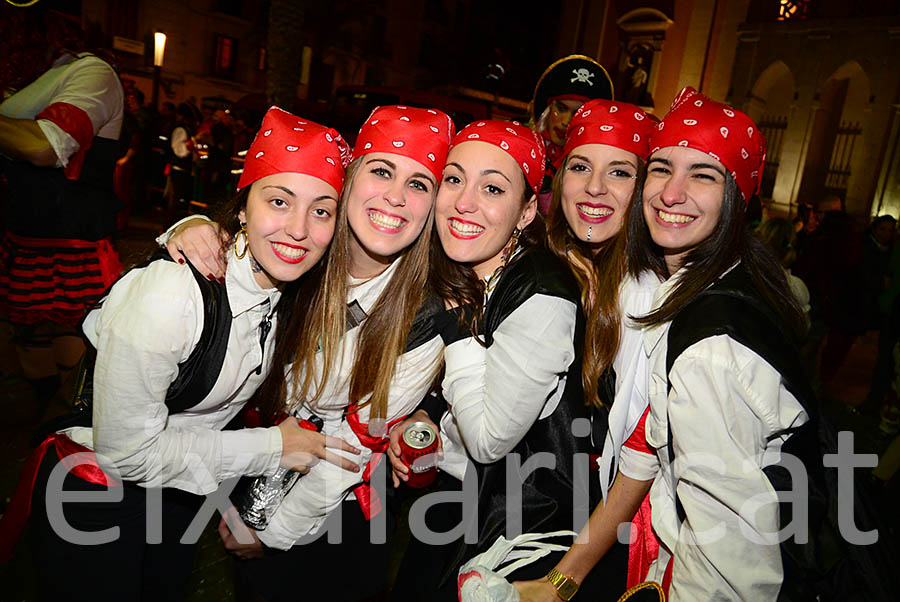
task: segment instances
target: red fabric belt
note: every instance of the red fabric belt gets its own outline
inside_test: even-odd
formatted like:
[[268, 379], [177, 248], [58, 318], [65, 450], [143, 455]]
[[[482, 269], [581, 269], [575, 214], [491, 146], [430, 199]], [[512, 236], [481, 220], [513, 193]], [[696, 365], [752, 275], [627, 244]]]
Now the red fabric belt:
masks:
[[[7, 562], [12, 558], [13, 552], [23, 532], [31, 511], [33, 492], [41, 463], [52, 446], [69, 473], [83, 480], [97, 485], [113, 487], [121, 486], [122, 482], [112, 478], [105, 474], [98, 464], [93, 451], [73, 441], [65, 434], [55, 433], [46, 438], [28, 457], [24, 465], [14, 493], [0, 524], [0, 562]], [[66, 459], [75, 453], [82, 453], [77, 462]]]
[[[370, 481], [372, 474], [379, 464], [390, 443], [389, 437], [375, 437], [369, 434], [368, 425], [361, 422], [359, 416], [357, 403], [348, 408], [346, 416], [347, 422], [361, 444], [373, 452], [371, 457], [362, 474], [363, 483], [358, 486], [353, 490], [365, 519], [369, 520], [382, 510], [381, 502], [375, 490], [371, 488]], [[387, 423], [387, 430], [404, 420], [406, 415]]]

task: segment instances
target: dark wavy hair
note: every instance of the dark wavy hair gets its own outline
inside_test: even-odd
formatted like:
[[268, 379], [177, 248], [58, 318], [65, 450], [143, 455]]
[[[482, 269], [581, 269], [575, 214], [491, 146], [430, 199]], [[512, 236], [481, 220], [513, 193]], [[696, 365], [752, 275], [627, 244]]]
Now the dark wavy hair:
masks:
[[[452, 260], [445, 253], [435, 228], [432, 233], [431, 246], [431, 268], [430, 283], [434, 291], [443, 299], [465, 309], [460, 313], [461, 327], [467, 322], [472, 335], [482, 344], [484, 343], [478, 335], [483, 317], [485, 289], [484, 283], [470, 266]], [[537, 214], [534, 220], [522, 230], [518, 240], [518, 245], [522, 253], [544, 245], [545, 235], [543, 220]], [[535, 194], [522, 174], [524, 189], [520, 205], [524, 207]]]
[[[738, 262], [742, 263], [761, 297], [798, 342], [805, 333], [803, 313], [789, 287], [785, 273], [772, 251], [748, 229], [745, 218], [745, 204], [734, 178], [726, 173], [722, 207], [719, 220], [713, 232], [704, 240], [688, 252], [684, 259], [685, 272], [660, 307], [646, 315], [634, 318], [636, 322], [647, 327], [671, 321], [683, 307], [711, 285]], [[648, 270], [666, 280], [670, 275], [662, 249], [653, 242], [644, 217], [643, 202], [632, 207], [627, 219], [628, 253], [628, 271], [636, 276]]]

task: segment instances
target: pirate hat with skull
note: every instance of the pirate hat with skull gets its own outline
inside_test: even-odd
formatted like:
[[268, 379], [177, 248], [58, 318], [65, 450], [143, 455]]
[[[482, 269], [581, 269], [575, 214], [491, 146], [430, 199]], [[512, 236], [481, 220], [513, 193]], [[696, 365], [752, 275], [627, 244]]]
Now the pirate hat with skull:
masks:
[[606, 70], [595, 60], [583, 55], [571, 55], [558, 60], [549, 66], [538, 80], [530, 108], [531, 117], [536, 121], [552, 99], [588, 101], [594, 99], [613, 100], [613, 84]]

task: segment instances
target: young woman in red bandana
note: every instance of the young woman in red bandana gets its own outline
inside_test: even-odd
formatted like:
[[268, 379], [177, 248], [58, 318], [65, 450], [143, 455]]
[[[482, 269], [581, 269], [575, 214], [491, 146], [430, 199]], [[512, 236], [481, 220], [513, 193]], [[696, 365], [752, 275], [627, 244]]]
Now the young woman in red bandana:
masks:
[[744, 227], [745, 201], [757, 190], [765, 156], [765, 139], [747, 115], [687, 88], [680, 93], [668, 114], [652, 133], [641, 210], [632, 211], [628, 220], [629, 268], [636, 273], [654, 274], [662, 281], [649, 312], [636, 320], [644, 326], [643, 346], [649, 357], [649, 409], [645, 433], [647, 442], [656, 452], [659, 464], [635, 463], [631, 456], [622, 455], [623, 472], [654, 479], [650, 494], [653, 528], [660, 541], [659, 556], [647, 576], [667, 588], [669, 600], [728, 599], [775, 600], [791, 580], [775, 537], [781, 526], [772, 470], [781, 452], [793, 454], [793, 445], [803, 438], [793, 433], [810, 423], [809, 403], [792, 345], [803, 330], [802, 313], [777, 262], [768, 249]]
[[[521, 532], [572, 529], [575, 490], [583, 487], [584, 503], [599, 502], [599, 483], [584, 471], [582, 484], [575, 461], [591, 453], [590, 409], [585, 406], [581, 380], [581, 344], [585, 326], [577, 284], [565, 264], [543, 247], [543, 232], [535, 220], [537, 195], [544, 171], [543, 143], [537, 134], [514, 122], [478, 121], [461, 131], [452, 143], [437, 200], [436, 233], [440, 243], [433, 268], [437, 289], [448, 305], [460, 308], [460, 318], [444, 324], [445, 372], [440, 391], [447, 405], [428, 404], [410, 418], [437, 424], [444, 444], [437, 485], [441, 492], [459, 492], [467, 474], [477, 476], [477, 518], [456, 503], [438, 505], [425, 516], [428, 529], [440, 533], [464, 527], [478, 539], [467, 543], [461, 536], [446, 544], [437, 544], [415, 529], [394, 589], [394, 600], [456, 600], [460, 566], [492, 545], [500, 534], [510, 538]], [[507, 461], [525, 462], [538, 456], [555, 459], [555, 470], [540, 469], [523, 477], [521, 500], [506, 490], [507, 477], [516, 478]], [[557, 552], [513, 573], [510, 579], [543, 576], [559, 558]], [[390, 453], [397, 478], [405, 481], [409, 470], [398, 460], [401, 425], [393, 432]], [[507, 507], [522, 511], [520, 525], [507, 524]], [[584, 587], [599, 596], [596, 586], [604, 580], [600, 575]], [[585, 427], [572, 434], [573, 423]]]
[[[387, 505], [369, 486], [370, 477], [388, 444], [387, 431], [412, 412], [432, 387], [440, 367], [443, 344], [432, 318], [445, 310], [441, 301], [429, 293], [429, 258], [435, 196], [454, 128], [449, 116], [437, 110], [398, 106], [376, 108], [364, 123], [358, 135], [338, 213], [335, 237], [322, 278], [308, 283], [309, 295], [297, 328], [280, 331], [274, 361], [286, 366], [286, 375], [273, 374], [261, 390], [261, 414], [265, 420], [281, 409], [298, 409], [302, 418], [314, 413], [324, 420], [323, 432], [349, 441], [363, 450], [354, 460], [362, 470], [356, 475], [321, 464], [313, 468], [289, 492], [265, 529], [254, 533], [254, 544], [240, 545], [227, 529], [220, 529], [228, 549], [247, 561], [237, 563], [241, 585], [270, 601], [296, 598], [297, 582], [289, 577], [300, 567], [310, 567], [321, 580], [341, 583], [328, 597], [333, 600], [361, 600], [377, 594], [386, 587], [388, 546], [371, 542], [369, 518], [387, 519], [387, 533], [394, 531]], [[217, 270], [218, 242], [213, 227], [188, 228], [169, 243], [169, 249], [178, 257], [180, 246], [190, 258], [199, 249], [211, 249], [209, 270]], [[330, 545], [324, 532], [328, 518], [341, 518], [342, 545]], [[365, 558], [351, 580], [345, 579], [348, 556]]]
[[[222, 481], [240, 475], [271, 475], [282, 466], [305, 472], [321, 458], [349, 471], [358, 470], [355, 463], [326, 451], [328, 447], [358, 454], [347, 442], [302, 429], [293, 417], [272, 428], [223, 430], [264, 380], [273, 361], [278, 322], [290, 330], [300, 291], [294, 283], [323, 258], [333, 234], [348, 147], [336, 132], [272, 107], [248, 153], [238, 191], [221, 224], [229, 236], [229, 254], [223, 283], [211, 283], [183, 261], [156, 260], [123, 276], [85, 319], [82, 330], [97, 350], [93, 376], [92, 411], [86, 422], [50, 435], [26, 464], [20, 486], [3, 520], [0, 542], [5, 557], [28, 513], [32, 508], [39, 588], [46, 599], [180, 600], [192, 567], [194, 544], [179, 542], [207, 495], [215, 491]], [[61, 500], [62, 492], [83, 495], [80, 501]]]
[[[608, 424], [603, 452], [598, 461], [603, 499], [591, 520], [592, 529], [611, 523], [630, 522], [649, 489], [650, 481], [639, 481], [619, 472], [621, 454], [650, 454], [643, 437], [648, 371], [642, 348], [640, 327], [629, 318], [648, 312], [659, 280], [654, 276], [635, 278], [627, 273], [625, 220], [633, 205], [639, 205], [653, 121], [637, 106], [622, 102], [595, 99], [583, 104], [570, 123], [560, 170], [554, 179], [553, 199], [547, 221], [549, 248], [565, 261], [579, 283], [587, 321], [581, 374], [587, 402], [597, 406]], [[614, 528], [601, 546], [597, 533], [591, 533], [595, 545], [585, 546], [578, 542], [554, 568], [568, 579], [567, 590], [545, 578], [516, 584], [523, 602], [552, 601], [581, 584], [599, 560], [615, 563], [615, 555], [625, 553], [616, 543], [616, 532]], [[627, 579], [624, 571], [607, 581], [609, 591], [623, 593], [627, 586], [641, 582], [646, 574], [646, 560], [640, 552], [656, 543], [649, 526], [649, 503], [635, 519], [640, 535], [630, 546]]]

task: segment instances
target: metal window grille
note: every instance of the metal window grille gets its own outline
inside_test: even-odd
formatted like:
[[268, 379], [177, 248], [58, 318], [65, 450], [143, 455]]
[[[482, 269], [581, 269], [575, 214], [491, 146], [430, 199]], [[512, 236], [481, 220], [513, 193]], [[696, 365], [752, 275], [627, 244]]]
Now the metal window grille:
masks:
[[838, 129], [825, 179], [825, 194], [833, 194], [843, 199], [846, 195], [847, 187], [851, 174], [851, 161], [856, 141], [862, 133], [861, 122], [843, 122]]
[[788, 120], [787, 116], [777, 116], [769, 115], [763, 117], [758, 125], [759, 129], [765, 137], [767, 142], [767, 149], [766, 162], [763, 170], [760, 193], [761, 198], [772, 198], [776, 176], [778, 171], [784, 137], [787, 127]]

